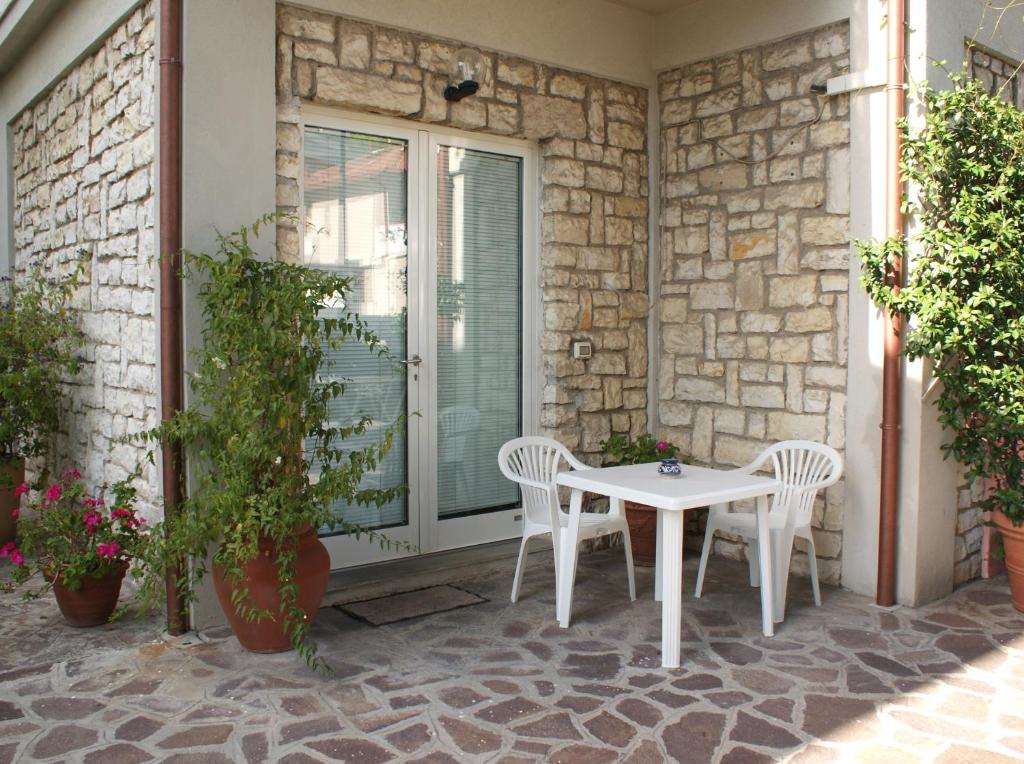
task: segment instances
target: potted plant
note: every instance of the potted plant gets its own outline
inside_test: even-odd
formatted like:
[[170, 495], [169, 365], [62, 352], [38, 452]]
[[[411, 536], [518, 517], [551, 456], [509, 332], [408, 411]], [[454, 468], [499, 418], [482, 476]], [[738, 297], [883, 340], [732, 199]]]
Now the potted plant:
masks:
[[[113, 502], [109, 507], [99, 491], [95, 496], [88, 493], [77, 470], [69, 470], [32, 500], [21, 518], [18, 543], [8, 542], [0, 548], [0, 558], [5, 558], [14, 565], [10, 588], [24, 584], [38, 574], [45, 580], [43, 588], [25, 594], [25, 598], [34, 598], [52, 587], [62, 615], [69, 625], [77, 627], [97, 626], [106, 623], [116, 608], [123, 580], [131, 562], [141, 555], [147, 537], [142, 530], [143, 522], [133, 507], [135, 492], [128, 479], [113, 486]], [[14, 489], [19, 497], [29, 492], [29, 486], [23, 483]]]
[[76, 353], [81, 344], [81, 336], [70, 303], [85, 268], [81, 259], [70, 275], [59, 279], [48, 279], [39, 265], [16, 281], [6, 276], [0, 278], [0, 545], [15, 539], [17, 525], [10, 511], [18, 506], [18, 497], [12, 491], [24, 481], [25, 459], [44, 455], [49, 445], [49, 438], [58, 430], [62, 380], [78, 371], [79, 363]]
[[[257, 258], [249, 241], [278, 216], [270, 215], [229, 235], [220, 236], [217, 255], [185, 252], [183, 278], [200, 277], [198, 293], [204, 319], [201, 348], [195, 353], [191, 406], [148, 434], [149, 438], [183, 446], [192, 463], [195, 477], [186, 501], [164, 522], [148, 566], [145, 592], [149, 597], [161, 591], [166, 570], [182, 570], [178, 583], [186, 602], [194, 596], [196, 582], [206, 574], [206, 551], [211, 548], [215, 589], [229, 623], [243, 646], [258, 653], [296, 649], [312, 667], [323, 667], [308, 632], [326, 587], [330, 559], [316, 532], [325, 525], [387, 541], [344, 522], [331, 510], [331, 503], [341, 497], [353, 503], [383, 505], [406, 489], [365, 488], [363, 475], [375, 471], [393, 444], [393, 423], [382, 426], [366, 415], [357, 421], [330, 422], [330, 407], [345, 391], [345, 379], [331, 361], [344, 343], [358, 343], [387, 361], [388, 352], [363, 320], [348, 309], [352, 281], [329, 271]], [[346, 448], [346, 441], [371, 430], [379, 430], [375, 445]]]
[[[678, 456], [679, 449], [669, 441], [657, 440], [650, 434], [644, 434], [633, 440], [621, 434], [615, 434], [599, 444], [611, 463], [616, 465], [649, 463]], [[628, 501], [624, 504], [630, 533], [632, 553], [635, 565], [654, 566], [656, 559], [657, 510], [653, 507]]]
[[1024, 611], [1024, 466], [1024, 254], [1024, 114], [965, 75], [955, 75], [952, 90], [937, 91], [923, 86], [920, 96], [924, 109], [924, 123], [912, 132], [904, 120], [903, 176], [913, 185], [906, 205], [916, 217], [914, 258], [905, 284], [897, 284], [894, 274], [910, 250], [905, 237], [859, 244], [863, 284], [878, 306], [908, 320], [904, 352], [911, 358], [928, 359], [936, 384], [939, 421], [953, 436], [942, 448], [965, 467], [968, 480], [982, 480], [992, 488], [982, 505], [1001, 530], [1015, 608]]

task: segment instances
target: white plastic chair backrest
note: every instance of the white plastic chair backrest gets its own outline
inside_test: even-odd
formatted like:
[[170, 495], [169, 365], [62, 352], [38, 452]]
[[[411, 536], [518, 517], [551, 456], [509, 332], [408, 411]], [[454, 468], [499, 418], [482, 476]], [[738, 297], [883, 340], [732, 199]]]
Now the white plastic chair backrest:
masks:
[[555, 480], [559, 471], [560, 464], [563, 459], [575, 469], [587, 469], [586, 465], [575, 459], [565, 446], [551, 439], [537, 436], [526, 436], [508, 441], [501, 447], [498, 458], [500, 470], [505, 477], [521, 485], [523, 500], [523, 507], [528, 519], [535, 524], [549, 525], [553, 528], [560, 528], [559, 512], [561, 512]]
[[775, 478], [783, 483], [783, 489], [774, 497], [772, 511], [785, 511], [787, 515], [786, 524], [791, 527], [807, 526], [811, 521], [813, 506], [818, 491], [837, 482], [842, 473], [843, 465], [842, 457], [834, 448], [817, 442], [800, 440], [778, 442], [767, 448], [751, 466], [758, 468], [767, 462], [771, 463]]
[[468, 437], [479, 429], [480, 414], [476, 408], [461, 406], [453, 406], [440, 410], [439, 415], [439, 435], [445, 439], [448, 447], [439, 454], [441, 462], [462, 462]]

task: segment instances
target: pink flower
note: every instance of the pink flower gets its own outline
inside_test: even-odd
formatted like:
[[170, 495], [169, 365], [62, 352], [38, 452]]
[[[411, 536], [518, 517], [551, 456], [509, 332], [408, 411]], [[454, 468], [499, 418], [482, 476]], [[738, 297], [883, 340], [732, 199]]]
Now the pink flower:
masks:
[[45, 494], [45, 501], [57, 501], [61, 498], [62, 492], [60, 484], [52, 484], [47, 490]]
[[132, 516], [132, 512], [130, 510], [123, 508], [116, 508], [111, 513], [111, 517], [117, 519], [129, 518]]
[[25, 559], [23, 553], [19, 550], [15, 549], [9, 553], [10, 562], [15, 565], [20, 565], [24, 564]]
[[71, 469], [65, 471], [62, 475], [63, 479], [77, 480], [81, 477], [81, 473], [76, 469]]
[[101, 557], [108, 559], [113, 559], [117, 554], [120, 549], [120, 544], [116, 541], [112, 541], [106, 544], [101, 544], [97, 545], [97, 554]]
[[669, 444], [665, 441], [661, 440], [656, 444], [656, 448], [660, 451], [664, 451], [669, 449]]
[[18, 486], [14, 490], [14, 496], [20, 496], [28, 492], [29, 488], [28, 484], [25, 481]]
[[95, 533], [98, 529], [98, 526], [102, 519], [101, 515], [92, 509], [88, 509], [84, 514], [82, 518], [87, 528], [87, 532], [91, 534]]
[[0, 559], [7, 558], [12, 552], [17, 551], [14, 542], [9, 542], [0, 547]]
[[12, 519], [17, 520], [20, 518], [20, 509], [16, 508], [11, 511], [11, 515]]
[[87, 498], [82, 501], [85, 506], [92, 507], [103, 506], [105, 501], [101, 498]]

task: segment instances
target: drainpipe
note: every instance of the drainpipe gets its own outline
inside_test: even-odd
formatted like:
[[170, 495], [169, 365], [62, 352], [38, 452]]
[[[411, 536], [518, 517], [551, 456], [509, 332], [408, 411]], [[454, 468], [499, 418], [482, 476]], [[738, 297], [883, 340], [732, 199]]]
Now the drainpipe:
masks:
[[[183, 407], [183, 355], [181, 263], [182, 233], [181, 214], [182, 0], [160, 0], [159, 76], [160, 80], [159, 124], [159, 197], [161, 421], [166, 423]], [[181, 447], [163, 442], [161, 458], [165, 518], [172, 518], [183, 498], [183, 460]], [[177, 584], [179, 569], [168, 570], [166, 582], [167, 608], [167, 627], [170, 635], [180, 635], [188, 629], [188, 614]]]
[[[878, 565], [876, 604], [887, 608], [895, 603], [895, 580], [900, 454], [900, 435], [902, 368], [901, 341], [903, 319], [884, 310], [884, 332], [880, 506]], [[886, 237], [899, 237], [904, 235], [904, 217], [902, 211], [902, 183], [899, 165], [903, 139], [896, 121], [904, 118], [906, 105], [906, 81], [905, 0], [887, 0], [886, 149]], [[903, 281], [903, 264], [900, 260], [893, 267], [890, 277], [892, 285], [898, 289]]]

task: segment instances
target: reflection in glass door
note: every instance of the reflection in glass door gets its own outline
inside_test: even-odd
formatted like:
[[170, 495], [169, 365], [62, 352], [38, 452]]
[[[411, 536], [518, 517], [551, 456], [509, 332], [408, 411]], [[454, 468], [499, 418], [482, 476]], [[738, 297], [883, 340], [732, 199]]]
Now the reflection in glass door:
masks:
[[[350, 309], [365, 321], [397, 359], [407, 358], [407, 291], [409, 254], [408, 173], [409, 141], [401, 138], [308, 126], [304, 134], [304, 205], [305, 209], [304, 260], [307, 265], [328, 269], [351, 279]], [[359, 343], [351, 342], [332, 354], [328, 372], [346, 384], [345, 394], [333, 404], [330, 414], [334, 426], [353, 425], [368, 415], [374, 422], [367, 432], [345, 442], [353, 450], [381, 440], [386, 426], [402, 419], [391, 450], [376, 472], [366, 475], [361, 488], [389, 488], [409, 483], [409, 432], [403, 417], [407, 410], [408, 384], [405, 372]], [[332, 508], [338, 517], [367, 529], [388, 530], [387, 535], [397, 541], [417, 542], [415, 524], [410, 522], [410, 496], [403, 495], [383, 507], [355, 505], [339, 499]], [[328, 547], [339, 562], [366, 561], [367, 545], [340, 534]]]
[[516, 507], [520, 500], [517, 486], [501, 476], [495, 456], [503, 443], [522, 433], [521, 267], [522, 263], [521, 158], [443, 145], [436, 146], [437, 217], [436, 222], [437, 358], [437, 392], [438, 516], [442, 519]]
[[[367, 486], [409, 485], [408, 495], [382, 508], [352, 506], [339, 501], [333, 510], [342, 518], [410, 545], [416, 554], [515, 537], [522, 531], [519, 489], [500, 475], [496, 456], [503, 442], [536, 429], [533, 394], [536, 342], [527, 346], [522, 338], [532, 336], [535, 311], [528, 310], [531, 292], [525, 288], [531, 225], [528, 183], [533, 164], [529, 146], [326, 116], [305, 126], [303, 188], [306, 264], [335, 270], [353, 279], [350, 307], [372, 326], [404, 368], [381, 361], [358, 345], [347, 346], [334, 360], [333, 371], [346, 379], [347, 391], [330, 416], [340, 425], [370, 415], [379, 427], [364, 438], [380, 438], [380, 428], [408, 413], [407, 423], [378, 473], [367, 476]], [[390, 551], [340, 533], [325, 539], [335, 568], [411, 553]]]

